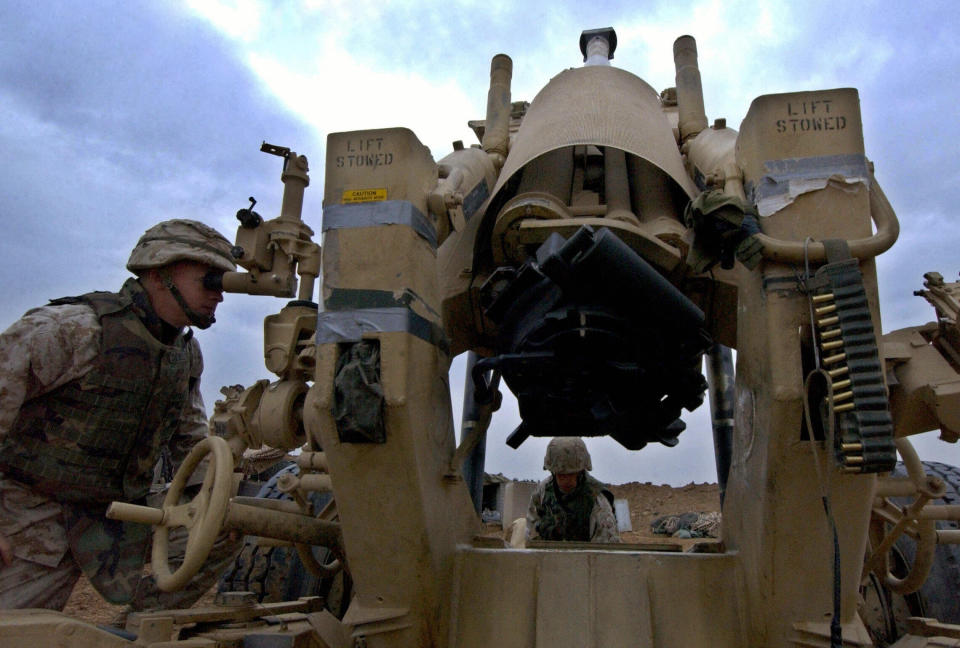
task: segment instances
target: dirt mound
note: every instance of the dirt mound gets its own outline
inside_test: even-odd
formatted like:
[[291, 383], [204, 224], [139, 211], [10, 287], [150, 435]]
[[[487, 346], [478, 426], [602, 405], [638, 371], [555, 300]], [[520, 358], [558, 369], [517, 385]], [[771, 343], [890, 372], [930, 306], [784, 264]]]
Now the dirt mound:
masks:
[[610, 486], [615, 498], [628, 500], [629, 505], [632, 531], [621, 533], [621, 539], [626, 542], [638, 542], [664, 538], [653, 533], [650, 528], [652, 521], [660, 516], [694, 512], [705, 512], [720, 511], [719, 489], [717, 484], [703, 483], [691, 483], [678, 488], [664, 485], [654, 485], [649, 482], [645, 483], [632, 482], [627, 484]]

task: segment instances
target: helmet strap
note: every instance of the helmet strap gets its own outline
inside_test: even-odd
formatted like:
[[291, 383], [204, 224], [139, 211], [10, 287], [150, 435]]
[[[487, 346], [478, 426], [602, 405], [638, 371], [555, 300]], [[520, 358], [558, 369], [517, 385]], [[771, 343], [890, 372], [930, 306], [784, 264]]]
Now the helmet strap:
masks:
[[164, 286], [169, 290], [171, 294], [191, 323], [199, 329], [208, 329], [215, 321], [215, 317], [205, 315], [196, 311], [189, 306], [179, 290], [174, 283], [167, 269], [168, 268], [159, 268], [158, 273]]

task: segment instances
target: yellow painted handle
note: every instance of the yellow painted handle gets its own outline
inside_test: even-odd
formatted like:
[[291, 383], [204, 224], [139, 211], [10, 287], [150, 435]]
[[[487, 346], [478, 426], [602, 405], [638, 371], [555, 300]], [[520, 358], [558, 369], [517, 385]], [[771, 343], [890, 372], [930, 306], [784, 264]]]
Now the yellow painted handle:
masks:
[[119, 520], [156, 526], [163, 525], [164, 511], [161, 509], [114, 501], [107, 510], [106, 517], [109, 519]]

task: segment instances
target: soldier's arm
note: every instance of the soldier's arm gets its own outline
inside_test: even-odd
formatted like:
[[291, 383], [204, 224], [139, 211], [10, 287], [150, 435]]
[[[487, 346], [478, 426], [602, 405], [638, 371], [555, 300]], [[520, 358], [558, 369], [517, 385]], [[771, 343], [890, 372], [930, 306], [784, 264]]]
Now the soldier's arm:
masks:
[[540, 535], [538, 529], [540, 518], [539, 510], [541, 506], [543, 494], [543, 482], [541, 482], [533, 492], [531, 496], [526, 517], [527, 522], [526, 526], [527, 538], [529, 540], [539, 539]]
[[90, 369], [99, 349], [100, 326], [92, 310], [84, 305], [72, 304], [31, 310], [0, 335], [0, 439], [6, 436], [13, 424], [23, 403], [82, 375]]
[[208, 429], [208, 422], [203, 399], [200, 390], [200, 379], [203, 368], [203, 361], [198, 343], [193, 338], [190, 342], [191, 360], [191, 377], [188, 397], [180, 416], [179, 424], [168, 444], [174, 469], [178, 467], [195, 444], [207, 435]]
[[591, 542], [608, 543], [620, 543], [620, 538], [616, 518], [612, 508], [604, 495], [598, 494], [592, 511], [590, 520]]

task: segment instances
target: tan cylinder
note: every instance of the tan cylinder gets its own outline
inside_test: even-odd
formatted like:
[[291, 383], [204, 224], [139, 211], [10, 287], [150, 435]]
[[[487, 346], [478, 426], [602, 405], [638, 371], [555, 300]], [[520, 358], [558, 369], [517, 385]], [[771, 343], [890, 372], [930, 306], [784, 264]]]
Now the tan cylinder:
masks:
[[483, 150], [489, 154], [506, 157], [509, 144], [509, 126], [511, 103], [512, 60], [506, 54], [498, 54], [491, 60], [490, 85], [488, 97], [485, 129], [482, 144]]
[[626, 156], [622, 150], [607, 146], [604, 151], [605, 183], [605, 191], [607, 207], [607, 217], [616, 220], [629, 223], [633, 225], [639, 225], [639, 221], [631, 210], [630, 199], [630, 192], [627, 173]]
[[299, 156], [291, 152], [280, 178], [284, 184], [284, 190], [282, 200], [280, 217], [287, 220], [302, 221], [302, 210], [304, 191], [309, 184], [308, 163], [306, 156]]
[[305, 491], [326, 492], [333, 492], [331, 478], [329, 474], [304, 474], [300, 476], [300, 485]]
[[563, 147], [545, 153], [526, 164], [517, 191], [517, 195], [530, 192], [548, 192], [566, 206], [570, 203], [574, 170], [574, 160], [573, 147]]
[[158, 509], [150, 507], [115, 501], [108, 508], [105, 515], [108, 519], [119, 520], [157, 526], [163, 524], [164, 513], [163, 509]]
[[225, 528], [238, 530], [249, 535], [255, 535], [279, 539], [297, 543], [323, 546], [340, 549], [342, 545], [342, 537], [339, 524], [285, 511], [266, 509], [259, 505], [255, 506], [239, 503], [235, 497], [229, 504], [224, 524]]
[[316, 470], [324, 473], [328, 472], [328, 464], [326, 456], [322, 451], [304, 451], [299, 454], [295, 460], [297, 464], [301, 469], [310, 470]]
[[682, 141], [690, 137], [707, 128], [707, 120], [705, 112], [701, 78], [698, 66], [696, 43], [694, 37], [686, 35], [677, 39], [674, 44], [674, 57], [676, 72], [676, 84], [679, 115], [679, 128]]

